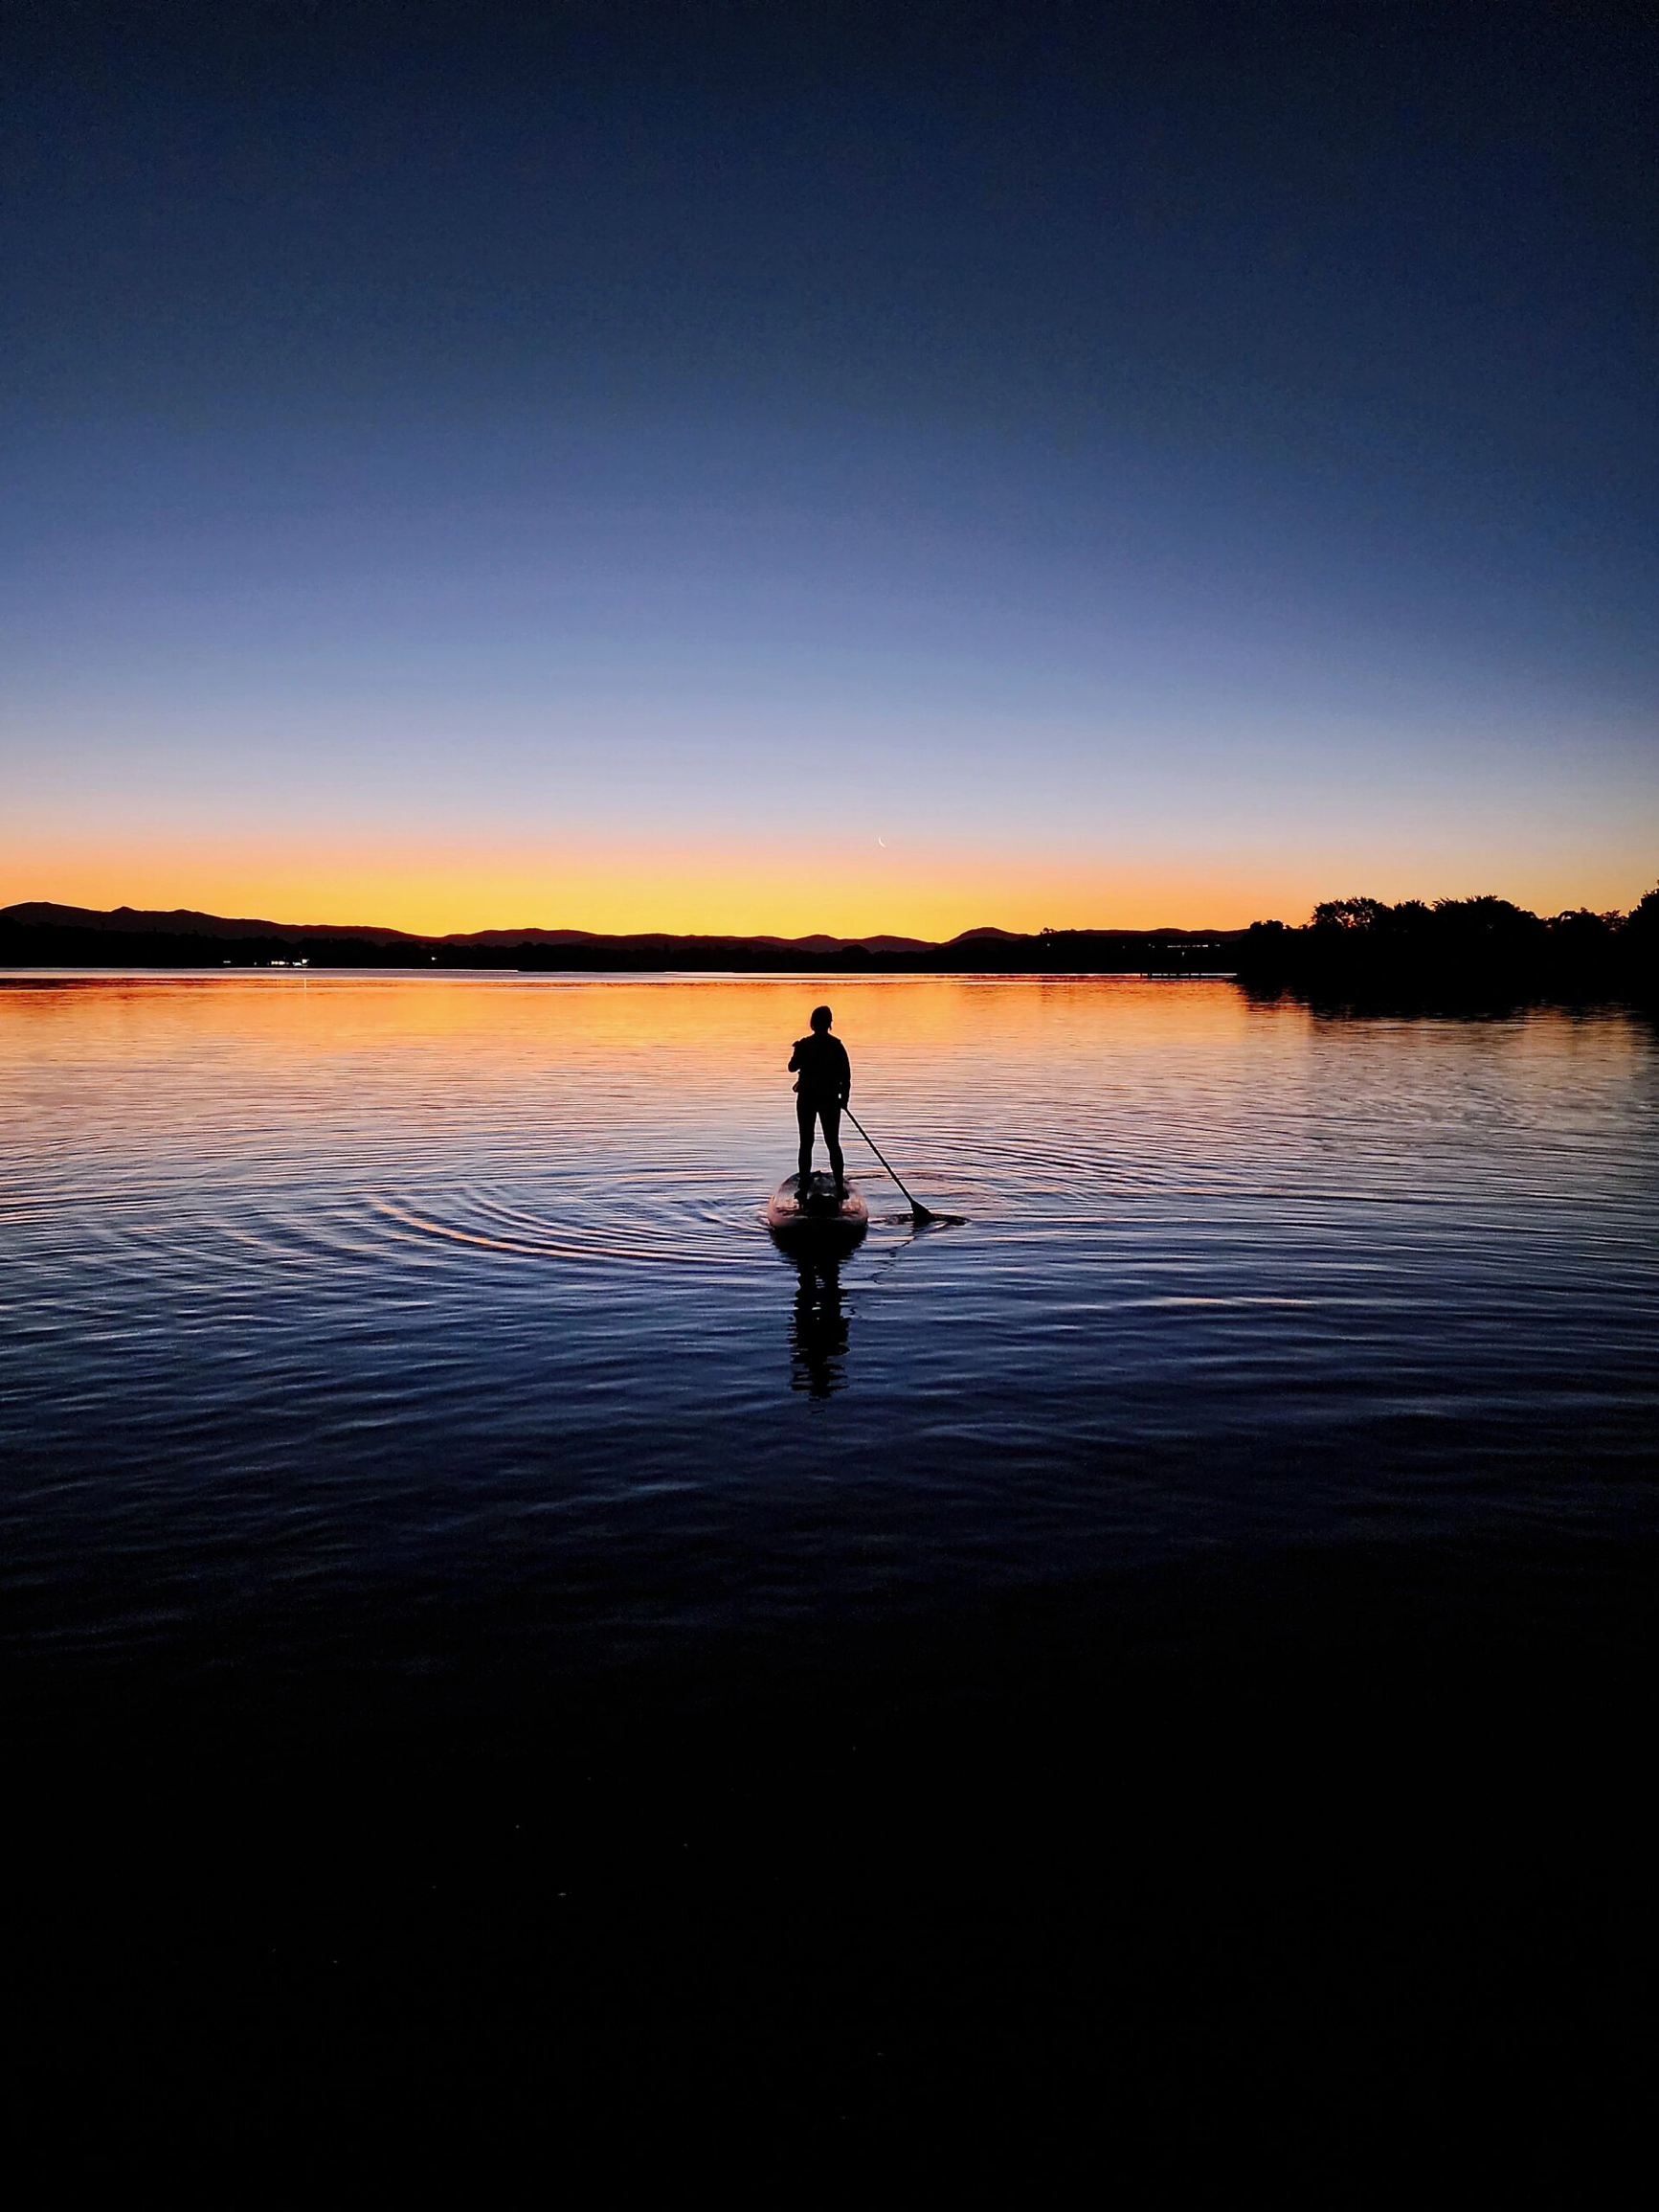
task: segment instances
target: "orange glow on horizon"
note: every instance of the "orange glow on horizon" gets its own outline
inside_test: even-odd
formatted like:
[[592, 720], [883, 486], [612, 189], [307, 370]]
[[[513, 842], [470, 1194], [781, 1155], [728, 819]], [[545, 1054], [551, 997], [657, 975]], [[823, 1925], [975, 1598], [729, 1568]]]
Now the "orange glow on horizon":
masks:
[[[92, 908], [186, 909], [284, 923], [370, 924], [433, 936], [487, 929], [571, 928], [608, 934], [860, 937], [882, 933], [939, 940], [986, 924], [1025, 933], [1044, 928], [1235, 928], [1270, 915], [1300, 922], [1318, 899], [1362, 892], [1390, 899], [1493, 891], [1545, 914], [1577, 905], [1626, 909], [1651, 886], [1652, 871], [1632, 855], [1620, 868], [1599, 853], [1569, 873], [1558, 858], [1502, 872], [1481, 859], [1460, 868], [1353, 854], [1253, 856], [1236, 863], [974, 853], [922, 846], [838, 852], [833, 830], [801, 830], [798, 853], [639, 847], [627, 853], [581, 852], [546, 856], [509, 847], [470, 850], [316, 846], [303, 856], [254, 843], [132, 846], [0, 847], [0, 906], [35, 898]], [[792, 825], [780, 819], [779, 846], [788, 843]]]

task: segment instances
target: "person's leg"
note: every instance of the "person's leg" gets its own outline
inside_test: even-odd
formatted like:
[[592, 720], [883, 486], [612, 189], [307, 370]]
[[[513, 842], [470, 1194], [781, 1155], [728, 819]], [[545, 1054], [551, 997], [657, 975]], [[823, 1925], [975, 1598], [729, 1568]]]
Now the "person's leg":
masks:
[[814, 1135], [815, 1107], [805, 1100], [797, 1099], [797, 1123], [799, 1135], [798, 1164], [799, 1186], [803, 1197], [810, 1179]]
[[834, 1104], [821, 1107], [819, 1115], [822, 1123], [829, 1159], [838, 1195], [843, 1195], [845, 1189], [843, 1158], [839, 1139], [841, 1108]]

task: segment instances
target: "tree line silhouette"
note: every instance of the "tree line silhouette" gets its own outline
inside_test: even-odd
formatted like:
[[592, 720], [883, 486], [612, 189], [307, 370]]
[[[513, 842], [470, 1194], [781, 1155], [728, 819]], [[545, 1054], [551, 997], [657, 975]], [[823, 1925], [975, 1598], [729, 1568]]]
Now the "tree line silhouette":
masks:
[[1653, 889], [1627, 914], [1574, 909], [1545, 918], [1500, 897], [1487, 895], [1389, 904], [1374, 897], [1352, 896], [1322, 902], [1301, 928], [1267, 920], [1252, 924], [1237, 945], [1236, 968], [1241, 980], [1255, 984], [1355, 993], [1408, 988], [1651, 995], [1659, 988], [1659, 888]]

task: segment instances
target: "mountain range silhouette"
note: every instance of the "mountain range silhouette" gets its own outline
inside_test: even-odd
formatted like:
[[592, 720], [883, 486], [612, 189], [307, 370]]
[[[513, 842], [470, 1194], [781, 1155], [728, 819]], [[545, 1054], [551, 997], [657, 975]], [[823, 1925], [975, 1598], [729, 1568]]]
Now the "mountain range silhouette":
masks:
[[800, 937], [655, 932], [607, 934], [572, 928], [505, 927], [431, 936], [363, 923], [287, 923], [260, 917], [227, 917], [193, 910], [89, 909], [49, 901], [23, 901], [0, 909], [0, 957], [11, 962], [74, 964], [111, 958], [110, 938], [120, 938], [122, 959], [141, 964], [205, 964], [202, 939], [234, 946], [244, 960], [267, 960], [296, 954], [324, 965], [373, 957], [375, 964], [458, 962], [465, 956], [498, 956], [484, 965], [554, 964], [546, 957], [556, 952], [583, 965], [627, 967], [695, 966], [785, 966], [806, 961], [882, 961], [931, 963], [972, 947], [976, 964], [996, 956], [998, 966], [1020, 948], [1038, 948], [1057, 935], [1108, 940], [1138, 955], [1147, 948], [1192, 944], [1217, 949], [1240, 932], [1166, 930], [1025, 935], [985, 924], [938, 941], [885, 932], [854, 937], [819, 933]]

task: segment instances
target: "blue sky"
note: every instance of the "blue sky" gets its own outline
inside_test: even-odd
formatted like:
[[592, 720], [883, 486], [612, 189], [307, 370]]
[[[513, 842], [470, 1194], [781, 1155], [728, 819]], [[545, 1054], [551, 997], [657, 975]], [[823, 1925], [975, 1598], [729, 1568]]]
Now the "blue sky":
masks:
[[1319, 894], [1496, 890], [1539, 906], [1629, 904], [1659, 871], [1649, 166], [1642, 159], [1638, 23], [1407, 9], [1163, 10], [1084, 27], [1071, 12], [826, 11], [814, 33], [767, 12], [459, 11], [180, 14], [170, 34], [98, 14], [13, 54], [1, 250], [16, 341], [0, 419], [8, 459], [0, 896], [203, 905], [411, 923], [868, 929], [1294, 917]]

